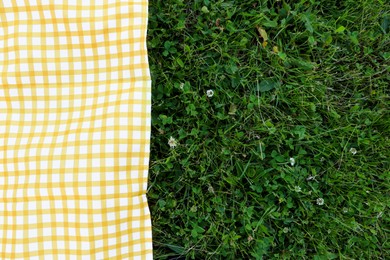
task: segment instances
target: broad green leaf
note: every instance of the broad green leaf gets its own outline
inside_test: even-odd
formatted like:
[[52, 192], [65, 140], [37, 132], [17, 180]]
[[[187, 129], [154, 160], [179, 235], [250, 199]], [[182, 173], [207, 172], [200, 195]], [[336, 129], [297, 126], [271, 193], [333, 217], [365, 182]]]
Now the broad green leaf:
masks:
[[309, 14], [307, 14], [307, 13], [303, 15], [302, 18], [302, 19], [305, 24], [306, 29], [310, 32], [313, 33], [314, 31], [312, 24], [311, 18]]
[[278, 56], [283, 60], [286, 60], [287, 59], [287, 55], [283, 52], [278, 52]]
[[264, 26], [273, 28], [276, 27], [277, 27], [277, 22], [272, 20], [267, 20], [269, 21], [265, 21], [263, 24]]
[[326, 46], [332, 43], [333, 39], [332, 35], [329, 33], [325, 33], [323, 36], [323, 41], [325, 45]]
[[226, 28], [229, 32], [234, 33], [238, 30], [236, 29], [233, 22], [229, 21], [228, 21], [226, 25]]
[[172, 42], [168, 41], [167, 40], [164, 44], [165, 49], [168, 49], [166, 50], [170, 49], [170, 47], [174, 44]]
[[202, 12], [205, 13], [209, 13], [209, 11], [207, 7], [208, 6], [203, 6], [201, 9]]
[[299, 59], [290, 59], [291, 64], [296, 66], [304, 70], [311, 70], [315, 68], [315, 65], [311, 62]]
[[313, 36], [309, 36], [308, 41], [311, 46], [314, 46], [315, 42], [315, 38]]
[[180, 246], [167, 244], [168, 249], [169, 248], [176, 253], [181, 255], [182, 254], [185, 252], [185, 248]]
[[260, 92], [264, 92], [269, 91], [279, 86], [279, 82], [278, 82], [270, 79], [266, 79], [266, 80], [261, 81], [259, 85], [259, 90]]
[[335, 31], [336, 33], [340, 33], [344, 32], [346, 28], [343, 26], [338, 27]]
[[177, 58], [176, 61], [179, 65], [179, 66], [183, 68], [184, 66], [184, 65], [183, 61], [179, 58]]
[[205, 228], [204, 230], [203, 228], [199, 226], [195, 226], [194, 229], [195, 229], [197, 233], [204, 233], [205, 232]]
[[281, 155], [279, 155], [275, 157], [276, 161], [279, 162], [285, 162], [285, 158]]
[[306, 129], [304, 126], [297, 126], [291, 131], [295, 134], [298, 135], [299, 139], [300, 140], [304, 138], [305, 137]]
[[350, 39], [352, 42], [353, 43], [356, 45], [360, 44], [359, 43], [358, 37], [359, 33], [356, 31], [355, 31], [351, 33], [349, 37], [350, 37]]

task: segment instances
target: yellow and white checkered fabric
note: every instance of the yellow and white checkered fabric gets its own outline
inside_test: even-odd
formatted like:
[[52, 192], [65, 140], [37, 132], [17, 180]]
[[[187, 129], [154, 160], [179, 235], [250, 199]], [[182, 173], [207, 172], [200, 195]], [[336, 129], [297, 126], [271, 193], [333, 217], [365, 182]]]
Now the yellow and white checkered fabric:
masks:
[[149, 159], [150, 125], [150, 77], [146, 46], [148, 0], [1, 0], [0, 5], [0, 259], [152, 259], [152, 241], [151, 224], [146, 195]]

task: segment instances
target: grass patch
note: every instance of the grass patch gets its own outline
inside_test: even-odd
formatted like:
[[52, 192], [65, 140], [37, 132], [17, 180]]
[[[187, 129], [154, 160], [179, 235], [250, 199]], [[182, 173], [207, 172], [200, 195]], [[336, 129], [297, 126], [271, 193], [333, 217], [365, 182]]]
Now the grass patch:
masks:
[[152, 215], [155, 259], [255, 259], [270, 258], [359, 259], [390, 259], [389, 229], [390, 131], [390, 52], [389, 48], [390, 6], [386, 1], [358, 0], [335, 1], [331, 0], [269, 1], [150, 0], [148, 42], [150, 65], [153, 81], [152, 141], [151, 165], [148, 196]]

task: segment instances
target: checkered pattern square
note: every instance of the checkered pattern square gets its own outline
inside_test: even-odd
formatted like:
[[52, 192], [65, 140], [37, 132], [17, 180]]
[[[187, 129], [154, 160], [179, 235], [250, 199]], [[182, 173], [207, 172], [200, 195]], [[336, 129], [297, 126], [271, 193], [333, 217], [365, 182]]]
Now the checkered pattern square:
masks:
[[149, 159], [150, 136], [151, 88], [146, 45], [148, 0], [0, 0], [0, 259], [152, 259], [152, 237], [150, 216], [146, 196]]

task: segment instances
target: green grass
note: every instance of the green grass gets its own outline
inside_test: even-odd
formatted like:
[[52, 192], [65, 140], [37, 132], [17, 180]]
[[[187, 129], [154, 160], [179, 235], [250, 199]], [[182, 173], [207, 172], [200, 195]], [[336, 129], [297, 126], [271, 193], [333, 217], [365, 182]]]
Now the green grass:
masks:
[[[150, 67], [153, 81], [152, 146], [148, 196], [152, 216], [155, 259], [390, 259], [390, 140], [390, 4], [384, 0], [303, 0], [297, 1], [235, 0], [150, 0], [148, 42]], [[171, 136], [179, 142], [175, 148], [170, 148], [168, 141]], [[215, 95], [208, 97], [206, 91], [212, 89]], [[294, 158], [295, 164], [291, 165], [290, 158]]]

